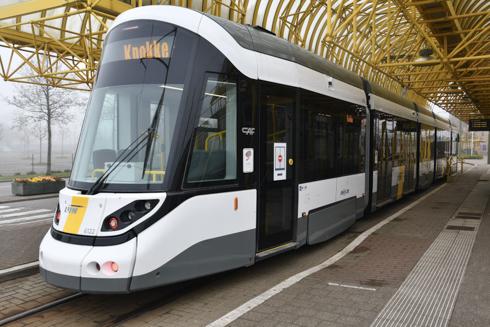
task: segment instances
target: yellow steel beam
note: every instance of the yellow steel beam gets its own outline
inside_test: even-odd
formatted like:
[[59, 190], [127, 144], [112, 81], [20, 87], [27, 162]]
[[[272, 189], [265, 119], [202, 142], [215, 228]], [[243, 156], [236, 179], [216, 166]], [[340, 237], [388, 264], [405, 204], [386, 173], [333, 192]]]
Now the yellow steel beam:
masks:
[[109, 16], [114, 17], [125, 11], [126, 11], [134, 7], [133, 5], [117, 0], [87, 0], [87, 4], [91, 7], [100, 12], [106, 14], [111, 15]]
[[450, 20], [457, 20], [463, 18], [473, 17], [478, 16], [482, 16], [490, 14], [490, 11], [484, 11], [482, 12], [475, 12], [463, 14], [458, 14], [460, 15], [453, 14], [450, 16], [448, 16], [440, 18], [425, 20], [421, 20], [420, 22], [425, 24], [428, 23], [444, 22]]
[[[415, 61], [407, 62], [396, 62], [381, 64], [379, 64], [380, 67], [384, 67], [405, 66], [424, 66], [432, 64], [441, 64], [441, 60], [426, 60], [428, 61], [419, 62]], [[484, 59], [490, 59], [490, 54], [485, 55], [473, 56], [465, 57], [449, 58], [443, 61], [442, 63], [447, 62], [453, 62], [468, 61]]]
[[[34, 41], [31, 33], [21, 32], [11, 29], [3, 29], [0, 34], [6, 43], [14, 44], [17, 46], [34, 46], [33, 41]], [[58, 42], [55, 38], [36, 36], [36, 42], [45, 44], [49, 45], [51, 51], [55, 51], [64, 52], [65, 46], [62, 42]], [[83, 47], [78, 44], [71, 44], [67, 43], [67, 45], [70, 45], [73, 53], [74, 54], [81, 57], [85, 55], [86, 53]], [[94, 51], [94, 55], [100, 55], [101, 48]]]
[[70, 5], [78, 1], [54, 0], [30, 0], [0, 7], [1, 8], [0, 15], [0, 21], [8, 18], [12, 18], [20, 16], [27, 15], [45, 10]]
[[[475, 100], [480, 110], [490, 112], [484, 93], [488, 80], [490, 41], [490, 29], [486, 23], [490, 17], [490, 7], [482, 0], [456, 0], [452, 2], [431, 0], [412, 1], [394, 0], [213, 0], [194, 1], [172, 0], [131, 1], [105, 0], [29, 0], [14, 5], [0, 6], [0, 35], [3, 39], [2, 45], [11, 49], [11, 54], [0, 58], [0, 75], [10, 80], [25, 81], [21, 73], [22, 67], [29, 66], [36, 68], [36, 73], [47, 78], [53, 85], [70, 88], [91, 87], [100, 55], [103, 37], [111, 20], [120, 13], [136, 6], [166, 3], [204, 11], [236, 22], [257, 24], [270, 29], [279, 36], [287, 39], [345, 67], [397, 93], [408, 87], [408, 96], [419, 102], [425, 100], [455, 102], [465, 93]], [[435, 53], [435, 58], [424, 63], [415, 62], [420, 48], [431, 47]], [[75, 15], [82, 15], [81, 29], [77, 31], [69, 30], [67, 21]], [[64, 8], [63, 14], [52, 16], [52, 8]], [[457, 82], [459, 89], [452, 89], [447, 81]], [[40, 13], [35, 19], [27, 19], [26, 15]], [[14, 58], [20, 59], [22, 63], [16, 66]], [[55, 19], [61, 20], [61, 25], [55, 25]], [[456, 110], [452, 103], [447, 109]], [[26, 33], [25, 25], [33, 32]], [[55, 38], [55, 30], [61, 34]], [[94, 22], [101, 26], [95, 29]]]

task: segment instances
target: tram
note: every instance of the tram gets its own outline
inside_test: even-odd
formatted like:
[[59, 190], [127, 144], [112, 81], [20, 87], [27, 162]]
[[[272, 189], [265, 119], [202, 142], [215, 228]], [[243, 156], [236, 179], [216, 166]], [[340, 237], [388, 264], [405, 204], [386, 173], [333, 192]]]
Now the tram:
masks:
[[425, 188], [446, 175], [448, 158], [457, 154], [458, 135], [464, 132], [460, 121], [443, 119], [428, 109], [409, 101], [282, 39], [261, 28], [242, 25], [188, 9], [172, 6], [146, 6], [127, 11], [117, 17], [106, 37], [101, 62], [84, 121], [71, 175], [66, 188], [61, 191], [52, 226], [40, 245], [39, 258], [41, 275], [48, 283], [89, 293], [125, 293], [177, 282], [253, 264], [262, 259], [309, 244], [323, 242], [342, 232], [365, 214], [415, 191]]

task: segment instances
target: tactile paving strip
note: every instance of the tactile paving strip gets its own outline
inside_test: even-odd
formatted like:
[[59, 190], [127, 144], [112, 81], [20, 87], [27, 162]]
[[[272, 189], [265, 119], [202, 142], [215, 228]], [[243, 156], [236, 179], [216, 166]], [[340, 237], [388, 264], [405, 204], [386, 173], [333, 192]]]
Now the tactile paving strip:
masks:
[[[394, 295], [379, 314], [370, 327], [393, 326], [446, 326], [449, 321], [471, 252], [477, 233], [481, 217], [481, 212], [478, 217], [472, 212], [468, 216], [468, 212], [459, 211], [448, 223], [446, 227], [440, 234], [422, 257]], [[477, 188], [466, 198], [460, 209], [476, 208], [483, 211], [488, 200], [487, 194], [488, 189], [486, 184], [484, 188]]]

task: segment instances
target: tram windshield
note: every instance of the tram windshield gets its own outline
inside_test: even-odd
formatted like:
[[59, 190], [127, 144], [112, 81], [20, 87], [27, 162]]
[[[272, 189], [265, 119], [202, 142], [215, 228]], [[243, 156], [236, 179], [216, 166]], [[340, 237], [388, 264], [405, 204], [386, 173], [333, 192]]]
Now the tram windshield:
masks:
[[[182, 96], [185, 89], [184, 80], [187, 73], [185, 62], [188, 56], [185, 45], [187, 36], [180, 37], [180, 31], [171, 25], [160, 22], [146, 21], [137, 21], [118, 25], [107, 37], [96, 84], [91, 96], [81, 134], [69, 186], [81, 188], [88, 188], [107, 170], [118, 161], [117, 166], [105, 180], [105, 188], [128, 186], [145, 186], [149, 189], [159, 189], [164, 182], [178, 117], [180, 113]], [[129, 151], [134, 141], [149, 131], [150, 127], [156, 127], [154, 133], [138, 146], [137, 150]]]

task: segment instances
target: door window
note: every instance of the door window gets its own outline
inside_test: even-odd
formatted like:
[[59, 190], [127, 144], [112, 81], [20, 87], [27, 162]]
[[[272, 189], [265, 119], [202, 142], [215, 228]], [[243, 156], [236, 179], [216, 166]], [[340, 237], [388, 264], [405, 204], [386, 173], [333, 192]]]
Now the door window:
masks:
[[237, 168], [236, 160], [237, 156], [236, 143], [237, 135], [236, 131], [237, 119], [237, 92], [236, 83], [229, 81], [225, 78], [215, 75], [208, 78], [206, 82], [198, 123], [194, 131], [194, 136], [193, 145], [187, 177], [187, 183], [196, 183], [218, 181], [235, 180]]
[[[262, 115], [261, 124], [262, 152], [265, 159], [262, 164], [263, 170], [263, 179], [261, 183], [261, 212], [258, 224], [259, 232], [259, 250], [267, 249], [292, 240], [293, 236], [293, 218], [292, 214], [294, 194], [293, 187], [293, 161], [289, 164], [289, 159], [293, 160], [293, 137], [292, 132], [294, 107], [296, 98], [293, 89], [280, 86], [270, 86], [262, 85], [261, 110]], [[285, 155], [280, 159], [285, 166], [286, 178], [275, 178], [278, 156], [275, 150], [276, 147], [283, 147]]]

